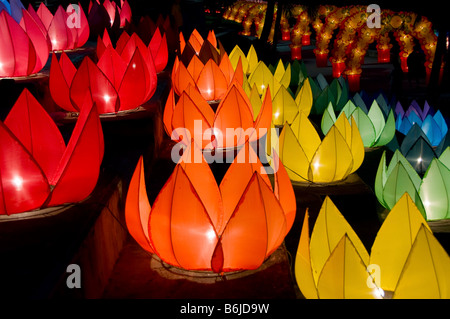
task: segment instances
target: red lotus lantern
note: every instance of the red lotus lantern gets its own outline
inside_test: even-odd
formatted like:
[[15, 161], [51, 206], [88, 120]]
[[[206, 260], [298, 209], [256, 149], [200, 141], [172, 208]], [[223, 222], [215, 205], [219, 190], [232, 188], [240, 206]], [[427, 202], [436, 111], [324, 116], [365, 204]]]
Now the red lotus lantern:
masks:
[[27, 11], [22, 9], [22, 18], [20, 26], [5, 10], [0, 12], [0, 77], [12, 77], [27, 76], [38, 72], [43, 68], [47, 61], [49, 53], [49, 45], [45, 35], [36, 21]]
[[53, 56], [50, 71], [49, 85], [51, 95], [57, 105], [68, 111], [79, 112], [84, 99], [84, 94], [89, 91], [93, 100], [96, 104], [100, 114], [113, 113], [134, 109], [140, 106], [151, 98], [156, 90], [157, 78], [155, 67], [150, 51], [140, 39], [134, 34], [130, 36], [124, 32], [117, 42], [116, 49], [114, 49], [106, 32], [103, 40], [98, 38], [97, 47], [98, 62], [94, 63], [89, 57], [85, 57], [77, 70], [65, 53], [62, 52], [59, 62], [54, 54]]
[[82, 47], [87, 41], [89, 37], [89, 27], [88, 22], [80, 3], [77, 5], [70, 4], [65, 11], [60, 4], [54, 15], [49, 10], [44, 3], [41, 3], [36, 13], [30, 4], [28, 10], [32, 15], [36, 15], [41, 21], [46, 31], [52, 47], [52, 51], [70, 50]]
[[[238, 154], [218, 186], [210, 168], [200, 153], [201, 161], [192, 163], [192, 153], [201, 152], [193, 146], [189, 147], [165, 184], [151, 207], [147, 197], [144, 175], [144, 167], [142, 157], [139, 161], [131, 181], [127, 195], [125, 212], [127, 226], [131, 234], [144, 249], [157, 255], [162, 261], [173, 266], [189, 270], [213, 271], [219, 273], [247, 269], [256, 269], [280, 246], [291, 227], [295, 218], [296, 206], [295, 196], [288, 175], [281, 164], [275, 175], [275, 185], [273, 189], [261, 163], [252, 149], [247, 145]], [[239, 155], [245, 155], [245, 160], [238, 161]]]
[[101, 126], [95, 106], [91, 100], [87, 99], [73, 131], [71, 138], [66, 147], [62, 136], [54, 122], [34, 97], [25, 89], [11, 110], [4, 123], [0, 122], [0, 214], [14, 214], [41, 208], [76, 202], [83, 200], [90, 194], [96, 185], [104, 152], [103, 135]]
[[[126, 23], [131, 21], [132, 13], [131, 8], [127, 0], [121, 0], [121, 4], [120, 7], [113, 1], [108, 0], [104, 0], [103, 6], [107, 13], [109, 17], [110, 26], [114, 25], [116, 18], [116, 14], [118, 15], [120, 27], [125, 27]], [[93, 5], [91, 0], [89, 6], [89, 12]], [[99, 0], [94, 1], [100, 6]]]

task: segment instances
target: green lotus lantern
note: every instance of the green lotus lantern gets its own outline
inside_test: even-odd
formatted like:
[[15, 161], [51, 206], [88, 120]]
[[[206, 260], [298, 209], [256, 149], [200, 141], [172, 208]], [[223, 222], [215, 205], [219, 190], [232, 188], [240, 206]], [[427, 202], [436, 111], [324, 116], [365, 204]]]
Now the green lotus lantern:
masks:
[[435, 220], [450, 219], [450, 147], [447, 147], [438, 158], [436, 157], [432, 159], [422, 179], [409, 161], [403, 156], [399, 150], [395, 151], [388, 166], [386, 164], [386, 150], [383, 154], [376, 174], [374, 190], [377, 198], [381, 205], [388, 209], [392, 209], [405, 192], [407, 192], [423, 215], [428, 221]]
[[[353, 116], [360, 132], [364, 147], [370, 148], [382, 146], [387, 144], [391, 141], [395, 134], [395, 118], [392, 110], [388, 113], [387, 120], [385, 117], [376, 100], [373, 101], [369, 111], [365, 108], [355, 106], [351, 99], [349, 100], [339, 114], [338, 117], [344, 115], [349, 119]], [[337, 119], [332, 103], [330, 102], [323, 115], [321, 125], [322, 132], [326, 134]]]

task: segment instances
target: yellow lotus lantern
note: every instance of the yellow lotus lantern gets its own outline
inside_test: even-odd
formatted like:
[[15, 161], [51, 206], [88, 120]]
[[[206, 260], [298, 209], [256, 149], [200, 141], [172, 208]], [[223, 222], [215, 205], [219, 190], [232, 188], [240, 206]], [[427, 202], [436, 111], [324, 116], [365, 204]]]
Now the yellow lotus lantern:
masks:
[[259, 61], [258, 58], [257, 53], [252, 44], [249, 49], [247, 54], [244, 53], [240, 47], [236, 45], [230, 53], [229, 56], [230, 62], [235, 70], [237, 66], [240, 59], [241, 60], [242, 66], [245, 75], [246, 74], [247, 75], [253, 72], [257, 66]]
[[315, 223], [311, 237], [309, 236], [308, 211], [305, 216], [295, 262], [295, 275], [299, 287], [305, 298], [338, 299], [379, 299], [383, 298], [412, 299], [424, 298], [429, 299], [450, 298], [450, 259], [445, 250], [434, 236], [428, 225], [407, 193], [406, 193], [393, 208], [379, 230], [369, 255], [362, 242], [331, 200], [327, 197], [324, 202]]
[[291, 124], [285, 123], [282, 131], [280, 134], [278, 143], [280, 158], [286, 169], [291, 180], [298, 182], [327, 183], [340, 181], [345, 179], [359, 168], [363, 161], [365, 152], [363, 142], [356, 124], [353, 118], [350, 119], [351, 125], [347, 117], [340, 117], [330, 129], [322, 141], [315, 128], [308, 118], [303, 112], [299, 112]]

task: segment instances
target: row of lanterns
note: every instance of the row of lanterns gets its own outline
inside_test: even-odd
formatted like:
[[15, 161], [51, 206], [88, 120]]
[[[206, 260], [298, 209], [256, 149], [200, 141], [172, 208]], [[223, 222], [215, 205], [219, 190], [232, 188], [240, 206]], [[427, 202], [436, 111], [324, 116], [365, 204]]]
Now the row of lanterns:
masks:
[[[323, 5], [319, 6], [315, 17], [309, 16], [307, 7], [300, 5], [295, 5], [287, 11], [283, 11], [280, 26], [283, 40], [291, 41], [291, 53], [292, 59], [301, 59], [301, 46], [310, 44], [311, 28], [316, 32], [315, 50], [317, 67], [325, 67], [330, 60], [333, 70], [333, 76], [337, 78], [344, 75], [348, 78], [352, 92], [359, 91], [360, 76], [362, 72], [361, 66], [370, 44], [377, 40], [378, 62], [385, 63], [390, 62], [390, 51], [393, 46], [390, 42], [390, 34], [394, 35], [401, 49], [399, 55], [403, 72], [408, 72], [407, 59], [414, 49], [414, 39], [417, 39], [425, 55], [425, 67], [428, 79], [430, 75], [436, 48], [437, 38], [428, 19], [413, 12], [396, 12], [384, 9], [380, 10], [379, 26], [374, 27], [370, 22], [372, 10], [368, 12], [367, 6], [359, 6], [355, 5], [342, 7]], [[256, 35], [259, 36], [262, 30], [267, 4], [251, 1], [239, 0], [227, 9], [222, 18], [242, 23], [243, 27], [242, 35], [251, 35], [250, 29], [253, 23], [258, 25]], [[291, 28], [287, 20], [286, 16], [290, 16], [296, 21]], [[274, 23], [269, 41], [273, 39]], [[330, 43], [336, 31], [334, 42]]]
[[[97, 0], [94, 5], [90, 2], [88, 14], [86, 15], [80, 3], [74, 5], [70, 4], [66, 9], [59, 5], [53, 14], [42, 1], [37, 10], [30, 4], [26, 10], [20, 0], [0, 1], [0, 41], [1, 45], [0, 56], [0, 77], [11, 77], [28, 76], [39, 72], [45, 65], [51, 51], [65, 51], [80, 48], [88, 41], [90, 34], [90, 24], [98, 23], [102, 12], [109, 14], [111, 25], [116, 18], [116, 12], [122, 28], [131, 21], [131, 10], [127, 0], [122, 1], [121, 8], [113, 2], [105, 0], [101, 6]], [[102, 28], [108, 27], [103, 24]]]
[[[172, 88], [165, 104], [163, 120], [167, 134], [175, 141], [183, 145], [182, 152], [172, 173], [151, 205], [147, 196], [143, 157], [138, 162], [128, 189], [125, 212], [129, 232], [144, 249], [156, 255], [165, 263], [188, 270], [212, 271], [218, 273], [257, 268], [281, 245], [292, 226], [296, 215], [296, 201], [292, 182], [315, 183], [330, 183], [342, 181], [359, 168], [365, 158], [365, 148], [387, 145], [395, 130], [394, 115], [380, 97], [367, 108], [359, 95], [350, 100], [346, 81], [336, 78], [329, 85], [323, 77], [311, 78], [299, 62], [266, 66], [252, 46], [246, 55], [237, 46], [228, 54], [211, 31], [205, 39], [195, 30], [186, 42], [180, 34], [180, 47], [172, 69]], [[2, 214], [14, 214], [29, 210], [80, 201], [90, 194], [97, 181], [104, 152], [103, 138], [99, 114], [118, 112], [138, 108], [155, 93], [158, 72], [166, 68], [168, 52], [166, 38], [157, 28], [147, 46], [137, 35], [124, 32], [114, 45], [106, 32], [97, 42], [96, 61], [86, 56], [77, 69], [64, 52], [58, 60], [53, 54], [49, 81], [52, 98], [62, 109], [80, 113], [71, 140], [65, 145], [56, 126], [45, 111], [28, 91], [24, 91], [0, 128], [2, 159], [0, 163]], [[431, 194], [425, 176], [420, 186], [415, 176], [413, 186], [419, 186], [411, 196], [407, 194], [393, 200], [389, 197], [390, 175], [398, 166], [377, 173], [376, 191], [391, 210], [374, 245], [370, 258], [354, 232], [330, 201], [326, 199], [310, 240], [307, 217], [303, 225], [295, 267], [299, 287], [306, 297], [332, 298], [395, 297], [411, 296], [409, 287], [422, 296], [449, 297], [450, 280], [445, 270], [450, 259], [428, 228], [425, 218], [448, 218], [450, 213], [435, 209], [434, 202], [445, 196], [443, 186], [440, 193]], [[206, 154], [220, 150], [238, 153], [219, 184], [206, 159]], [[375, 281], [369, 292], [366, 278], [372, 278], [368, 268], [370, 263], [378, 265], [393, 278], [384, 286]], [[436, 175], [445, 184], [446, 177], [441, 172], [447, 165], [448, 149], [430, 167], [430, 178]], [[264, 148], [270, 167], [252, 147], [264, 137], [267, 142]], [[313, 112], [322, 115], [321, 131], [316, 130], [309, 116]], [[423, 271], [436, 284], [423, 290]], [[402, 251], [398, 258], [390, 258], [394, 247]], [[334, 245], [319, 245], [330, 237]], [[389, 238], [399, 231], [406, 236]], [[420, 194], [423, 206], [416, 207]], [[397, 156], [399, 165], [407, 163]], [[424, 267], [415, 266], [419, 259]], [[200, 144], [196, 134], [202, 137]], [[339, 277], [335, 272], [342, 269]], [[200, 122], [200, 133], [196, 125]]]

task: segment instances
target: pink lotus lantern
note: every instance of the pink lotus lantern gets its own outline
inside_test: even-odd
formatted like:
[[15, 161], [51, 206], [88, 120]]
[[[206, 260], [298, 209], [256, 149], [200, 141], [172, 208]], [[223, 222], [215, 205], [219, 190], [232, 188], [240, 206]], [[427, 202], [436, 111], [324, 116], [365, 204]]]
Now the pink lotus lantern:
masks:
[[25, 10], [22, 9], [22, 18], [20, 25], [4, 10], [0, 12], [0, 77], [13, 77], [28, 76], [38, 72], [43, 68], [47, 61], [49, 54], [49, 44], [37, 21]]
[[79, 112], [83, 101], [85, 92], [89, 91], [100, 113], [114, 113], [134, 109], [140, 106], [151, 98], [156, 90], [157, 78], [155, 67], [150, 50], [135, 33], [131, 36], [124, 32], [117, 42], [115, 50], [106, 31], [103, 38], [97, 40], [97, 50], [98, 62], [94, 63], [89, 57], [85, 57], [77, 70], [65, 53], [62, 53], [59, 62], [54, 54], [51, 62], [49, 85], [51, 95], [57, 105], [68, 111]]
[[72, 50], [83, 46], [87, 41], [89, 37], [89, 27], [88, 22], [80, 3], [77, 5], [70, 4], [65, 11], [61, 4], [53, 15], [44, 3], [41, 3], [36, 13], [30, 4], [28, 8], [29, 13], [37, 19], [39, 18], [44, 28], [51, 43], [52, 50], [55, 51]]
[[83, 200], [91, 193], [96, 185], [104, 152], [103, 134], [102, 129], [95, 106], [89, 98], [84, 101], [85, 105], [80, 115], [67, 145], [56, 125], [48, 114], [34, 97], [25, 89], [11, 110], [5, 121], [0, 123], [0, 215], [9, 215], [29, 211], [40, 208], [56, 206]]

